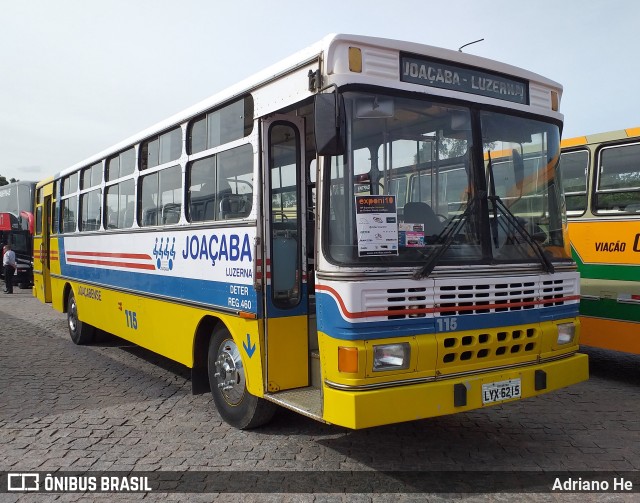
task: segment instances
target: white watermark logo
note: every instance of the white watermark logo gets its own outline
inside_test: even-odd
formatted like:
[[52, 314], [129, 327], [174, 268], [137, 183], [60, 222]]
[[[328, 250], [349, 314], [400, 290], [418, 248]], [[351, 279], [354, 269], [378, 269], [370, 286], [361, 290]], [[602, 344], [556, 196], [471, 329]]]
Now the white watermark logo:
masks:
[[106, 475], [84, 475], [57, 473], [52, 474], [48, 473], [43, 477], [38, 473], [7, 473], [7, 491], [12, 492], [55, 492], [60, 493], [71, 492], [149, 492], [153, 490], [150, 484], [149, 477], [129, 474], [125, 475], [118, 474]]
[[18, 491], [22, 492], [31, 491], [39, 491], [40, 487], [39, 473], [8, 473], [8, 491]]

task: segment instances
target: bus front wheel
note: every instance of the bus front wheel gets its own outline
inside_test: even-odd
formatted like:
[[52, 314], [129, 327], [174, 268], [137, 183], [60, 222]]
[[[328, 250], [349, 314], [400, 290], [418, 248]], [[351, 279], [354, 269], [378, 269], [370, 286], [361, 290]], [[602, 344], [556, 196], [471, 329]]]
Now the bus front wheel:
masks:
[[208, 371], [210, 387], [215, 405], [222, 418], [231, 425], [240, 429], [250, 429], [266, 424], [272, 417], [276, 409], [276, 405], [249, 393], [246, 387], [246, 375], [239, 349], [227, 329], [219, 326], [214, 331], [211, 338], [208, 353]]
[[74, 294], [71, 291], [67, 303], [67, 318], [70, 336], [73, 342], [78, 345], [84, 345], [92, 343], [95, 331], [94, 327], [81, 321], [78, 316], [78, 309]]

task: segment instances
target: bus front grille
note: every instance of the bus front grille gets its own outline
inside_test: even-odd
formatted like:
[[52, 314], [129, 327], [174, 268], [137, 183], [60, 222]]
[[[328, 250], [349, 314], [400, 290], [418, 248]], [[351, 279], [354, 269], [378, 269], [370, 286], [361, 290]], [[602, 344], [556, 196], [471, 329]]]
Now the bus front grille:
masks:
[[459, 367], [474, 366], [483, 363], [494, 365], [499, 362], [526, 359], [539, 353], [540, 330], [533, 326], [523, 326], [516, 329], [506, 329], [502, 328], [482, 330], [471, 333], [442, 333], [437, 335], [438, 355], [438, 368], [444, 372], [464, 370]]
[[575, 274], [561, 274], [554, 275], [552, 279], [541, 277], [518, 278], [512, 277], [473, 279], [437, 279], [427, 286], [415, 286], [415, 282], [397, 281], [392, 288], [372, 284], [363, 290], [361, 294], [363, 312], [371, 314], [371, 318], [392, 320], [452, 316], [464, 316], [478, 314], [505, 313], [548, 308], [568, 304], [578, 293], [578, 280]]

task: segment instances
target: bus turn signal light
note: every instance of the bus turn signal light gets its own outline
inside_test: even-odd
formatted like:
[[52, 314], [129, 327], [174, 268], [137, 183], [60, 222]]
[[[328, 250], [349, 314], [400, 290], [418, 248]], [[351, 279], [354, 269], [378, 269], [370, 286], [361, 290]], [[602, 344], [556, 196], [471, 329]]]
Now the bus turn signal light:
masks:
[[348, 57], [349, 63], [349, 68], [351, 72], [358, 73], [362, 73], [362, 53], [360, 48], [356, 47], [349, 47]]
[[560, 106], [558, 92], [552, 90], [551, 93], [551, 107], [553, 111], [559, 111], [559, 104]]
[[338, 347], [338, 370], [341, 372], [354, 373], [358, 373], [358, 349], [354, 347]]

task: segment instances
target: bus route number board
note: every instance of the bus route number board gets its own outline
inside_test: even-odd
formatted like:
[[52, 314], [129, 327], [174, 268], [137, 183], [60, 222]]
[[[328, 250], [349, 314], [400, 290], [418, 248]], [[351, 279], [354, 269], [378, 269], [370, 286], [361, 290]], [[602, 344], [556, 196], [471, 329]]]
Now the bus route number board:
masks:
[[484, 384], [482, 386], [482, 396], [483, 404], [488, 404], [521, 397], [521, 379], [519, 378]]

